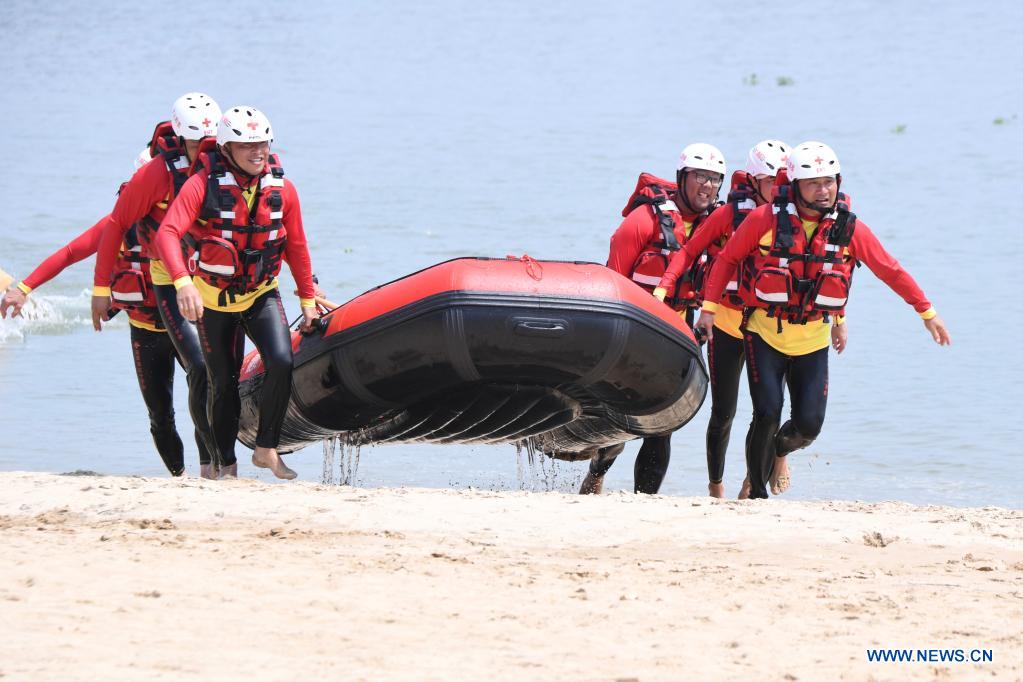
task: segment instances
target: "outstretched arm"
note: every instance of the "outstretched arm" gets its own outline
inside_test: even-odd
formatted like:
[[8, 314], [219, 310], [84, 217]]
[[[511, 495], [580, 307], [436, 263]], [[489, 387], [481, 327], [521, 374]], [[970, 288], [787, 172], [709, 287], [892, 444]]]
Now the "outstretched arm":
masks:
[[951, 337], [944, 323], [922, 290], [913, 278], [890, 253], [886, 251], [869, 227], [858, 219], [850, 246], [850, 255], [866, 264], [871, 271], [916, 310], [934, 341], [940, 345], [951, 345]]
[[29, 293], [58, 275], [69, 266], [95, 254], [107, 216], [104, 216], [100, 221], [80, 234], [76, 238], [53, 253], [41, 263], [22, 281], [18, 285], [7, 292], [0, 303], [0, 316], [7, 318], [7, 310], [12, 310], [12, 317], [20, 315]]

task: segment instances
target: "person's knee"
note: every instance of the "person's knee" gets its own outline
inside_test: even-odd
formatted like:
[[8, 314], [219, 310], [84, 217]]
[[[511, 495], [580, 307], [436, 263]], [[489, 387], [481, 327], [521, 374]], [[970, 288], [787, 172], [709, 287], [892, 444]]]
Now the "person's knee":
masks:
[[207, 366], [207, 378], [210, 395], [217, 396], [237, 391], [239, 377], [238, 373], [226, 368], [215, 368]]
[[205, 360], [198, 345], [188, 345], [180, 351], [179, 355], [182, 365], [190, 379], [195, 375], [205, 375], [207, 370]]
[[158, 437], [171, 434], [176, 432], [175, 416], [173, 409], [165, 409], [157, 411], [150, 410], [149, 414], [150, 426], [150, 432], [154, 437]]
[[807, 414], [793, 415], [791, 422], [794, 429], [805, 438], [811, 441], [817, 438], [821, 431], [824, 421], [825, 415], [823, 411]]
[[821, 426], [821, 421], [814, 421], [807, 424], [790, 420], [781, 427], [776, 437], [776, 450], [778, 455], [784, 455], [804, 448], [812, 444], [819, 434]]
[[709, 421], [709, 428], [720, 431], [730, 429], [732, 423], [735, 415], [735, 408], [725, 409], [712, 408]]
[[290, 375], [293, 365], [293, 355], [290, 347], [285, 348], [273, 348], [266, 352], [261, 354], [264, 367], [267, 374], [280, 375]]
[[780, 411], [755, 409], [753, 415], [752, 425], [754, 429], [763, 428], [773, 426], [774, 429], [777, 429], [781, 419]]

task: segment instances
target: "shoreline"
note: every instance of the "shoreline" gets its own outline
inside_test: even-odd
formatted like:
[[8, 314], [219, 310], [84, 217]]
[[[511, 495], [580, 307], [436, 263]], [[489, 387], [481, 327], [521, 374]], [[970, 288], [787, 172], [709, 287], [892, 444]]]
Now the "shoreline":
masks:
[[[0, 560], [0, 618], [15, 625], [0, 646], [0, 677], [13, 679], [293, 677], [307, 675], [367, 679], [438, 679], [488, 677], [499, 679], [672, 679], [701, 675], [723, 680], [750, 674], [772, 679], [892, 679], [1023, 675], [1023, 510], [921, 506], [903, 503], [742, 501], [613, 493], [595, 497], [550, 493], [398, 488], [341, 488], [305, 482], [271, 485], [248, 479], [221, 481], [11, 472], [0, 474], [0, 531], [5, 549]], [[991, 649], [991, 663], [868, 663], [867, 648]]]

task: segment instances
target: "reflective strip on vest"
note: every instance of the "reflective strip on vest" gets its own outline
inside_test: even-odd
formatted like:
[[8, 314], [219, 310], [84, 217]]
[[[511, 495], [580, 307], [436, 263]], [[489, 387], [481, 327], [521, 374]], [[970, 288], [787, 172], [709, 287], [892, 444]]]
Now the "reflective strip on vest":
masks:
[[270, 220], [278, 220], [282, 219], [283, 215], [283, 211], [277, 211], [273, 212], [273, 211], [269, 213], [269, 216]]
[[670, 199], [658, 205], [658, 206], [662, 212], [666, 212], [670, 211], [679, 212], [679, 210], [673, 200]]
[[174, 162], [173, 167], [176, 169], [180, 170], [188, 168], [191, 165], [186, 155], [182, 155]]
[[261, 189], [268, 187], [284, 187], [284, 182], [283, 178], [276, 178], [272, 176], [272, 174], [267, 173], [262, 178], [260, 184]]
[[656, 287], [660, 282], [660, 277], [648, 275], [644, 275], [640, 273], [632, 273], [632, 279], [637, 282], [643, 284]]
[[236, 215], [234, 211], [220, 211], [220, 219], [234, 219]]
[[[268, 236], [268, 240], [272, 240], [276, 239], [278, 232], [278, 230], [273, 230], [269, 232]], [[272, 218], [273, 214], [271, 214]]]
[[226, 185], [230, 185], [237, 186], [237, 182], [232, 173], [228, 171], [225, 175], [218, 178], [218, 181], [221, 186]]
[[223, 265], [209, 264], [200, 260], [198, 263], [199, 267], [204, 271], [225, 276], [232, 276], [235, 271], [235, 267], [228, 265]]
[[138, 302], [140, 303], [144, 301], [144, 295], [140, 292], [123, 292], [112, 291], [111, 296], [115, 301], [124, 302]]
[[725, 291], [732, 292], [738, 292], [738, 282], [735, 280], [733, 280], [726, 283]]
[[756, 208], [756, 202], [752, 199], [746, 199], [736, 204], [736, 208], [740, 210], [751, 210]]
[[787, 303], [789, 298], [788, 294], [785, 292], [769, 293], [762, 292], [759, 288], [755, 289], [755, 293], [758, 299], [766, 302], [775, 303]]
[[838, 298], [836, 297], [826, 296], [822, 294], [816, 295], [815, 304], [835, 308], [843, 308], [847, 301], [847, 297]]

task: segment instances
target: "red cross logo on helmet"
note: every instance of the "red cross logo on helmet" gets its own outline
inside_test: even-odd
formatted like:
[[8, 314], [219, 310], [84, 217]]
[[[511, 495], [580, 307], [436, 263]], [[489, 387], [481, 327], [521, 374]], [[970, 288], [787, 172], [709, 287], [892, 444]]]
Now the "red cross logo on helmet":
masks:
[[203, 126], [205, 127], [209, 127], [211, 123], [211, 122], [208, 118], [204, 118], [204, 119], [202, 122]]
[[824, 160], [818, 155], [814, 160], [817, 165], [821, 165], [822, 164]]
[[246, 124], [250, 129], [254, 131], [258, 128], [258, 124], [255, 121], [251, 121]]

